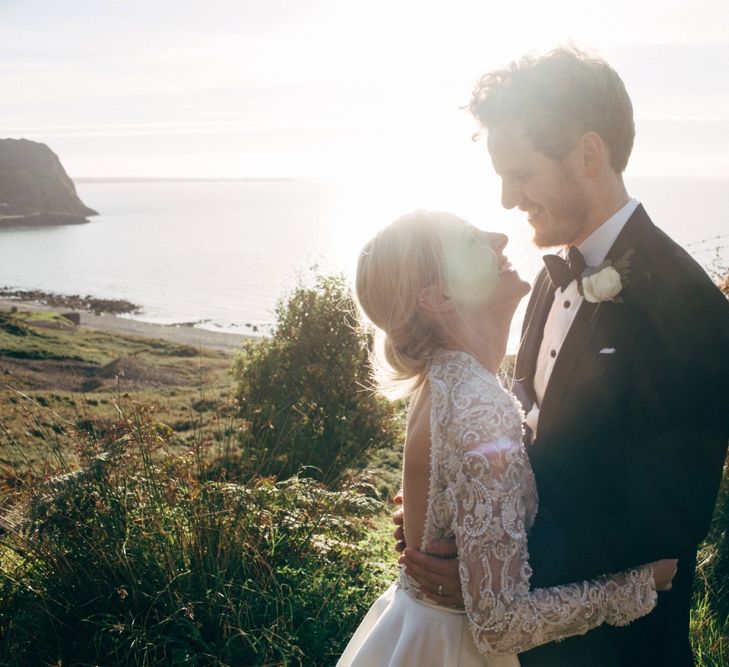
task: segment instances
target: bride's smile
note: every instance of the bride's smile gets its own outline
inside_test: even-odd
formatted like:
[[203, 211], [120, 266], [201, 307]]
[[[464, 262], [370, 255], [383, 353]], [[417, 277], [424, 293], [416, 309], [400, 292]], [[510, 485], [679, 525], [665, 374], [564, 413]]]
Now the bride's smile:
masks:
[[436, 293], [420, 304], [429, 311], [434, 324], [441, 332], [444, 346], [469, 352], [491, 370], [497, 370], [505, 353], [510, 323], [518, 304], [531, 288], [513, 268], [504, 252], [509, 240], [505, 235], [481, 230], [455, 216], [442, 233], [444, 270], [442, 302]]

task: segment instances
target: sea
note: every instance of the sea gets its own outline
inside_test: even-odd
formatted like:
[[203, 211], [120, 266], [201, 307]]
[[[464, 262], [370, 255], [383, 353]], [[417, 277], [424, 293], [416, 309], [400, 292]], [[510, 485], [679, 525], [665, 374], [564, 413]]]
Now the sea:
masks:
[[[275, 325], [275, 306], [300, 282], [311, 282], [315, 273], [343, 273], [351, 280], [359, 249], [371, 235], [399, 214], [422, 206], [455, 211], [481, 228], [505, 232], [510, 238], [507, 254], [524, 279], [532, 280], [541, 266], [541, 252], [531, 244], [531, 231], [522, 212], [501, 209], [497, 187], [454, 189], [435, 198], [423, 191], [402, 192], [395, 186], [378, 190], [361, 183], [336, 183], [312, 180], [192, 180], [76, 179], [77, 192], [85, 204], [100, 212], [86, 224], [36, 227], [0, 227], [0, 287], [123, 299], [139, 304], [142, 309], [129, 317], [165, 325], [185, 324], [213, 330], [267, 336]], [[655, 222], [690, 251], [710, 273], [729, 268], [729, 178], [626, 178], [630, 193], [643, 203]], [[522, 305], [510, 334], [509, 351], [516, 350]]]

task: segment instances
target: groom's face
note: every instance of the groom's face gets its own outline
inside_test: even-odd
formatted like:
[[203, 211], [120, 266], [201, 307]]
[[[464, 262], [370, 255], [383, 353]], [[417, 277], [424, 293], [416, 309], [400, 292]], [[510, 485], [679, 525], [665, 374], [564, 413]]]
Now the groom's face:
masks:
[[535, 148], [521, 123], [503, 123], [488, 130], [488, 147], [494, 169], [502, 181], [502, 205], [509, 210], [516, 207], [527, 213], [529, 223], [534, 229], [534, 243], [540, 247], [546, 247], [569, 244], [575, 240], [588, 222], [589, 203], [572, 169], [570, 153], [561, 161], [554, 160]]

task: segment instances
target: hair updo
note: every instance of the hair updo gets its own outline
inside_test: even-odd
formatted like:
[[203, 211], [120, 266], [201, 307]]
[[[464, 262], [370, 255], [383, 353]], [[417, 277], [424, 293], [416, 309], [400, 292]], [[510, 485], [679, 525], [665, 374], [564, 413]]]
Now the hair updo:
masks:
[[401, 217], [383, 229], [365, 245], [359, 257], [356, 274], [356, 299], [364, 315], [376, 328], [375, 343], [371, 357], [374, 378], [381, 393], [392, 398], [409, 396], [424, 383], [434, 353], [441, 343], [437, 325], [418, 308], [420, 292], [427, 286], [443, 286], [444, 258], [442, 232], [446, 226], [461, 220], [451, 214], [419, 210]]

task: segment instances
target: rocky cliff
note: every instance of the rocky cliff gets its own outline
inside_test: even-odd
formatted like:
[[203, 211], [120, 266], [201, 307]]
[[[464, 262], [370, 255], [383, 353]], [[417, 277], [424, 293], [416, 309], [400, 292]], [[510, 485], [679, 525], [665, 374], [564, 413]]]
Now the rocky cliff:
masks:
[[86, 218], [98, 214], [94, 210], [84, 205], [78, 196], [74, 185], [62, 166], [58, 157], [44, 144], [22, 139], [0, 139], [0, 223], [27, 224], [56, 224], [86, 222]]

